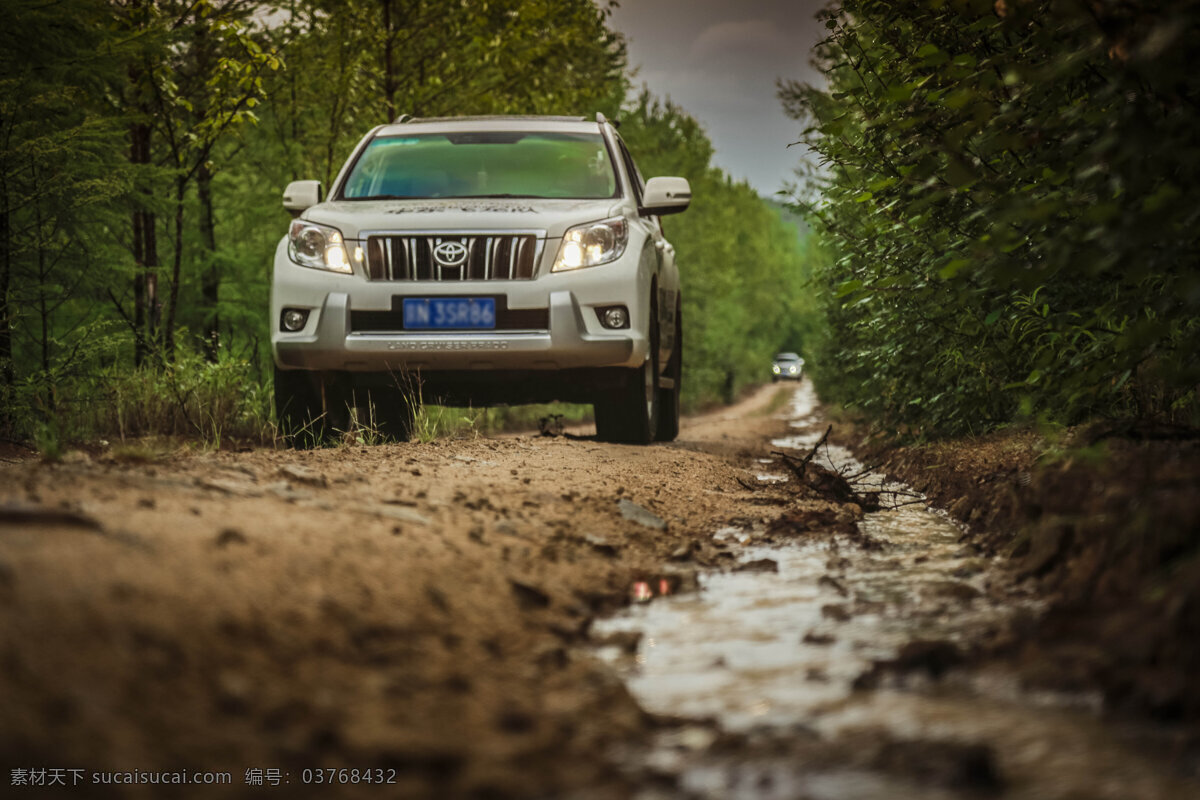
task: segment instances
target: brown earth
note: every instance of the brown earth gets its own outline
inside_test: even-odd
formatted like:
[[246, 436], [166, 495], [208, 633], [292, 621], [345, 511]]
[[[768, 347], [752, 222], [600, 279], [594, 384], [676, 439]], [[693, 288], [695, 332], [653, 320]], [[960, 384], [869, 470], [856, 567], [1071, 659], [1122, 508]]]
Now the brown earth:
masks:
[[1008, 556], [1014, 580], [1025, 583], [1048, 602], [1048, 611], [1038, 619], [1018, 620], [1014, 628], [990, 644], [991, 654], [1016, 664], [1029, 685], [1066, 690], [1101, 688], [1110, 709], [1173, 721], [1200, 722], [1200, 580], [1200, 438], [1195, 431], [1158, 426], [1125, 427], [1098, 424], [1069, 431], [1053, 442], [1031, 431], [1010, 431], [979, 437], [899, 447], [886, 437], [864, 437], [864, 426], [843, 426], [843, 433], [863, 458], [918, 489], [970, 526], [973, 540], [986, 552]]
[[[0, 752], [3, 768], [231, 771], [233, 786], [220, 796], [260, 795], [243, 781], [246, 769], [280, 769], [290, 796], [382, 795], [379, 787], [305, 785], [317, 768], [374, 770], [369, 777], [396, 779], [386, 796], [445, 797], [553, 796], [586, 788], [588, 797], [624, 797], [630, 787], [603, 757], [611, 744], [637, 742], [654, 727], [619, 682], [580, 649], [594, 617], [628, 602], [635, 583], [654, 593], [688, 585], [698, 567], [721, 565], [732, 555], [710, 541], [713, 530], [733, 520], [770, 522], [780, 512], [739, 483], [785, 423], [768, 410], [778, 391], [767, 386], [731, 410], [686, 421], [677, 443], [646, 447], [605, 444], [582, 435], [509, 437], [298, 451], [74, 453], [56, 464], [11, 457], [0, 468]], [[66, 793], [73, 797], [113, 793], [80, 785]], [[145, 786], [125, 788], [124, 797], [160, 796]]]

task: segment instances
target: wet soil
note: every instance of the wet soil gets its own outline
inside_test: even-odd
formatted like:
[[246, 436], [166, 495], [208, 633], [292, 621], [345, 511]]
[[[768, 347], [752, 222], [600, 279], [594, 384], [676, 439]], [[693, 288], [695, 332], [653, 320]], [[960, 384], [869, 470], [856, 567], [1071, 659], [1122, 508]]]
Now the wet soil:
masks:
[[1029, 430], [1008, 431], [984, 437], [899, 447], [882, 440], [862, 447], [862, 428], [844, 427], [863, 459], [912, 484], [968, 526], [972, 542], [983, 552], [1000, 556], [1014, 580], [1045, 600], [1048, 611], [1036, 618], [1019, 618], [1012, 628], [988, 644], [992, 655], [1015, 664], [1029, 685], [1057, 689], [1099, 689], [1109, 710], [1197, 726], [1200, 718], [1200, 596], [1200, 438], [1196, 431], [1160, 426], [1122, 427], [1098, 423], [1070, 431], [1051, 442]]
[[[624, 796], [629, 780], [608, 768], [602, 753], [648, 735], [652, 722], [609, 669], [579, 649], [594, 618], [629, 603], [633, 589], [653, 595], [694, 584], [695, 571], [728, 561], [728, 548], [711, 541], [711, 532], [732, 519], [768, 521], [779, 511], [740, 485], [785, 422], [765, 412], [777, 391], [767, 387], [734, 408], [687, 421], [676, 444], [636, 447], [595, 442], [582, 430], [569, 437], [520, 436], [320, 450], [107, 455], [74, 453], [56, 465], [9, 453], [0, 474], [0, 768], [29, 768], [107, 770], [227, 770], [234, 774], [229, 796], [263, 791], [243, 784], [246, 769], [279, 769], [289, 776], [292, 797], [303, 790], [302, 770], [323, 767], [394, 770], [390, 797], [555, 796], [582, 788], [601, 796]], [[311, 795], [380, 793], [380, 787], [309, 786]], [[152, 786], [126, 788], [126, 797], [157, 796]]]
[[[972, 798], [1168, 798], [1200, 796], [1196, 763], [1189, 754], [1186, 730], [1110, 718], [1095, 684], [1033, 690], [1011, 665], [988, 657], [992, 644], [1045, 613], [1047, 598], [1008, 567], [1008, 558], [991, 556], [947, 513], [931, 508], [911, 490], [867, 469], [840, 446], [821, 446], [826, 428], [808, 386], [798, 388], [790, 413], [792, 434], [773, 441], [789, 480], [770, 479], [771, 492], [792, 497], [791, 508], [769, 525], [718, 530], [717, 539], [734, 538], [743, 546], [731, 570], [703, 575], [699, 592], [636, 606], [596, 625], [599, 629], [641, 634], [641, 644], [633, 654], [605, 651], [645, 709], [681, 719], [628, 760], [663, 783], [656, 789], [641, 789], [637, 797], [837, 799]], [[853, 513], [852, 524], [839, 523], [838, 514], [803, 513], [802, 501], [815, 495], [840, 498], [839, 511]]]
[[[0, 460], [0, 782], [14, 769], [211, 770], [231, 772], [231, 786], [177, 788], [171, 796], [502, 798], [1060, 798], [1200, 796], [1187, 730], [1108, 722], [1090, 677], [1031, 693], [1020, 669], [979, 660], [1007, 636], [1011, 647], [1037, 640], [1059, 593], [1049, 578], [1071, 546], [1063, 545], [1036, 576], [1008, 568], [1000, 501], [963, 487], [993, 473], [1026, 486], [1024, 461], [987, 472], [991, 450], [983, 448], [943, 486], [919, 485], [959, 514], [995, 526], [975, 535], [917, 499], [896, 511], [869, 510], [911, 501], [908, 488], [855, 484], [864, 494], [835, 497], [791, 473], [779, 450], [802, 454], [824, 430], [806, 383], [785, 389], [766, 387], [733, 408], [686, 421], [678, 442], [641, 448], [595, 442], [589, 430], [311, 451], [73, 453], [56, 465], [13, 452]], [[164, 797], [158, 786], [93, 786], [84, 782], [61, 796]], [[277, 770], [281, 788], [247, 785], [246, 770]], [[387, 788], [316, 769], [359, 770], [395, 783]], [[851, 475], [847, 453], [826, 447], [827, 468]], [[908, 451], [888, 452], [921, 468], [931, 464]], [[1023, 664], [1058, 664], [1034, 649]]]

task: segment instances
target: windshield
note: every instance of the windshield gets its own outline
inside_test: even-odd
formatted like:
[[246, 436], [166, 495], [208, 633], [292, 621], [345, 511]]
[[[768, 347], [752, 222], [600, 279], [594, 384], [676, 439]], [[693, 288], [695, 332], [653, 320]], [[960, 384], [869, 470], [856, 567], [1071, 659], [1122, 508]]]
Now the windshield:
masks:
[[540, 132], [463, 132], [374, 138], [356, 162], [343, 188], [342, 200], [433, 198], [547, 198], [602, 199], [617, 196], [616, 180], [607, 149], [600, 134]]

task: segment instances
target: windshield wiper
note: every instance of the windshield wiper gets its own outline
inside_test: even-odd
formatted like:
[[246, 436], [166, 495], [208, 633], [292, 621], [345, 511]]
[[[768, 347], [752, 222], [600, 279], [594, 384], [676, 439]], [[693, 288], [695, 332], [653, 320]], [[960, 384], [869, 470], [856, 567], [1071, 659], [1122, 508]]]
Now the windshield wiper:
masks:
[[540, 197], [542, 196], [527, 194], [496, 193], [494, 194], [482, 194], [464, 195], [456, 196], [456, 199], [544, 199]]

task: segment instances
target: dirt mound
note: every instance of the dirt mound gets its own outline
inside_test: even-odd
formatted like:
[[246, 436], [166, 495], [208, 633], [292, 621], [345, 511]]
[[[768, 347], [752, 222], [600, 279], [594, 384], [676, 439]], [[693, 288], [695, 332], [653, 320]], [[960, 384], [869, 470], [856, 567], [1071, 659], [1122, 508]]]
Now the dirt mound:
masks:
[[864, 460], [871, 460], [924, 493], [970, 526], [973, 541], [987, 551], [1010, 556], [1012, 568], [1051, 602], [1048, 612], [1027, 630], [1009, 632], [994, 648], [1017, 660], [1031, 683], [1069, 690], [1101, 686], [1111, 707], [1139, 710], [1161, 718], [1200, 721], [1200, 685], [1188, 677], [1200, 674], [1200, 442], [1192, 437], [1128, 435], [1117, 429], [1097, 435], [1089, 428], [1054, 448], [1029, 431], [895, 448], [879, 443], [857, 449]]

